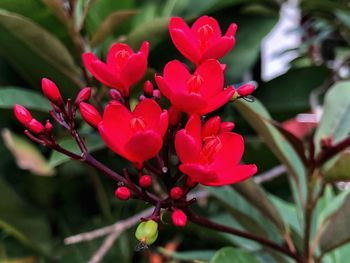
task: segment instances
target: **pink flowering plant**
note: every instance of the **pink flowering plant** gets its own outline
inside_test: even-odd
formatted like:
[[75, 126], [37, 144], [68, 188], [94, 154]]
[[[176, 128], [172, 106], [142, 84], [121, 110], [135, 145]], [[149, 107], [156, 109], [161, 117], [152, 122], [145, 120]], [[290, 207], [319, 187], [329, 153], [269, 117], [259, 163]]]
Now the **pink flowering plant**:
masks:
[[[350, 85], [346, 83], [335, 84], [326, 95], [324, 106], [325, 113], [319, 123], [301, 128], [295, 118], [283, 124], [273, 120], [260, 102], [253, 97], [257, 84], [253, 82], [232, 83], [231, 66], [225, 59], [235, 50], [237, 25], [230, 22], [225, 31], [214, 17], [203, 15], [189, 22], [178, 16], [166, 20], [167, 32], [178, 57], [165, 62], [157, 72], [150, 65], [150, 55], [157, 52], [144, 35], [138, 46], [129, 44], [129, 39], [114, 40], [99, 54], [98, 49], [90, 49], [78, 27], [71, 34], [81, 65], [79, 82], [84, 81], [78, 92], [67, 91], [59, 77], [47, 76], [42, 71], [41, 90], [48, 104], [50, 118], [36, 117], [35, 108], [20, 101], [13, 106], [14, 116], [24, 128], [25, 135], [32, 141], [50, 150], [51, 162], [81, 162], [94, 177], [95, 185], [109, 184], [106, 191], [97, 190], [98, 199], [109, 219], [117, 222], [109, 226], [65, 238], [66, 245], [91, 241], [102, 236], [108, 236], [88, 262], [102, 262], [107, 254], [112, 252], [114, 243], [123, 231], [133, 227], [136, 239], [131, 241], [151, 262], [164, 262], [172, 258], [181, 260], [180, 240], [169, 239], [169, 230], [174, 228], [186, 239], [190, 230], [196, 230], [196, 238], [203, 236], [200, 232], [205, 228], [218, 242], [213, 248], [217, 249], [230, 243], [230, 248], [223, 248], [212, 257], [210, 262], [232, 262], [239, 257], [248, 262], [290, 262], [307, 263], [320, 262], [341, 245], [349, 241], [350, 237], [331, 224], [332, 220], [340, 224], [348, 200], [346, 191], [337, 194], [334, 188], [336, 182], [347, 181], [347, 149], [350, 145], [350, 139], [344, 130], [350, 127], [345, 120], [341, 132], [338, 124], [332, 125], [329, 121], [334, 111], [334, 96]], [[246, 158], [245, 148], [251, 151], [251, 142], [240, 134], [247, 122], [270, 148], [260, 155], [273, 153], [281, 163], [280, 167], [287, 175], [292, 203], [282, 200], [259, 186], [259, 180], [272, 175], [257, 175], [261, 162], [256, 158]], [[107, 198], [112, 195], [119, 208], [145, 206], [145, 210], [132, 212], [129, 218], [121, 219], [106, 211]], [[2, 133], [9, 149], [16, 156], [18, 165], [24, 164], [17, 160], [28, 157], [19, 146], [14, 144], [13, 133]], [[91, 40], [91, 47], [108, 35], [107, 23], [99, 29], [99, 35]], [[30, 243], [31, 237], [11, 233]], [[204, 255], [191, 255], [188, 260], [203, 259]], [[22, 167], [38, 173], [42, 167]], [[223, 233], [235, 237], [232, 242], [224, 240], [227, 236]], [[332, 235], [339, 235], [331, 244], [327, 242]], [[338, 107], [345, 106], [346, 95]], [[104, 156], [97, 151], [105, 146]], [[215, 218], [216, 213], [227, 216]], [[49, 166], [46, 175], [52, 173]], [[155, 248], [164, 245], [163, 250]]]

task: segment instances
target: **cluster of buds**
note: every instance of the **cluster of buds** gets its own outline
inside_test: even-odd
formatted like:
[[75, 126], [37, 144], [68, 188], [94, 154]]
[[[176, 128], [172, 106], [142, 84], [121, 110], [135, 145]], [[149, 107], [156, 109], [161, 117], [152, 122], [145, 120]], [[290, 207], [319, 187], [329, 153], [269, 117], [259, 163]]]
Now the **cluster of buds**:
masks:
[[[147, 69], [149, 42], [144, 42], [138, 52], [134, 52], [127, 44], [117, 43], [111, 47], [104, 63], [91, 52], [83, 54], [83, 62], [88, 71], [100, 82], [110, 88], [109, 95], [110, 100], [101, 114], [89, 101], [91, 94], [91, 88], [85, 88], [80, 91], [73, 105], [71, 100], [64, 101], [56, 84], [46, 78], [42, 80], [42, 88], [44, 95], [50, 100], [53, 109], [51, 114], [55, 121], [69, 131], [80, 147], [83, 155], [76, 155], [58, 145], [53, 136], [53, 128], [49, 120], [45, 126], [31, 116], [29, 111], [19, 105], [15, 105], [14, 111], [17, 118], [29, 131], [27, 135], [33, 140], [68, 155], [72, 158], [84, 161], [119, 182], [114, 195], [120, 200], [125, 201], [131, 198], [141, 199], [156, 206], [153, 214], [139, 225], [135, 236], [142, 242], [148, 245], [153, 243], [158, 235], [158, 223], [162, 220], [161, 211], [169, 211], [174, 225], [180, 227], [186, 226], [187, 218], [186, 210], [194, 201], [188, 199], [188, 193], [199, 184], [209, 186], [219, 186], [237, 183], [250, 177], [258, 171], [254, 164], [246, 165], [240, 163], [244, 150], [243, 136], [233, 132], [234, 122], [223, 122], [218, 115], [207, 119], [206, 115], [217, 110], [232, 100], [249, 96], [256, 88], [251, 84], [245, 84], [236, 89], [232, 85], [224, 86], [224, 74], [226, 66], [218, 61], [234, 47], [237, 25], [231, 24], [223, 37], [218, 22], [212, 17], [205, 16], [198, 18], [190, 28], [180, 17], [171, 18], [169, 26], [170, 37], [178, 50], [193, 64], [191, 68], [177, 60], [170, 61], [165, 66], [162, 75], [155, 75], [154, 80], [156, 87], [149, 79], [143, 83], [143, 93], [135, 107], [131, 110], [129, 101], [132, 88], [141, 81]], [[138, 173], [138, 180], [134, 180], [124, 168], [124, 175], [117, 174], [101, 164], [90, 155], [77, 129], [76, 114], [78, 108], [84, 121], [97, 130], [105, 143], [113, 152], [131, 162]], [[156, 180], [164, 180], [164, 191], [167, 197], [160, 198], [152, 187]], [[171, 104], [167, 110], [162, 108], [159, 103], [163, 95]], [[174, 163], [172, 155], [177, 155], [179, 163]]]

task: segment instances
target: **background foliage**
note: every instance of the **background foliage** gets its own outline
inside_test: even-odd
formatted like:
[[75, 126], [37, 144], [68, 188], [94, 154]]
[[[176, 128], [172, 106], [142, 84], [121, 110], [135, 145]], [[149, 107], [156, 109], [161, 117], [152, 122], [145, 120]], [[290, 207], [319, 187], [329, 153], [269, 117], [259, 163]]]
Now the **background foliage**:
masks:
[[[143, 203], [130, 201], [122, 203], [113, 196], [115, 184], [89, 168], [60, 155], [34, 145], [22, 135], [22, 129], [12, 116], [13, 103], [19, 103], [35, 112], [37, 118], [44, 121], [47, 117], [50, 106], [40, 92], [40, 79], [46, 76], [57, 83], [64, 96], [73, 96], [86, 84], [96, 86], [95, 82], [85, 83], [80, 54], [90, 49], [103, 58], [112, 42], [125, 41], [137, 50], [143, 40], [151, 41], [150, 67], [149, 77], [161, 69], [168, 60], [181, 57], [172, 44], [167, 33], [168, 18], [177, 15], [190, 21], [203, 14], [214, 16], [225, 30], [232, 21], [239, 25], [236, 48], [225, 58], [227, 83], [239, 83], [250, 78], [256, 80], [259, 87], [255, 94], [257, 100], [253, 103], [240, 101], [223, 109], [224, 118], [235, 121], [238, 132], [245, 135], [246, 147], [244, 161], [258, 164], [260, 174], [277, 166], [282, 167], [283, 175], [260, 186], [252, 180], [230, 187], [208, 189], [210, 196], [203, 198], [196, 209], [214, 220], [258, 234], [280, 243], [287, 234], [295, 244], [301, 244], [303, 223], [301, 203], [305, 202], [306, 190], [305, 167], [298, 146], [287, 140], [284, 133], [270, 122], [270, 117], [283, 122], [299, 113], [317, 110], [324, 102], [323, 115], [314, 137], [316, 151], [320, 151], [320, 140], [326, 136], [333, 136], [335, 142], [345, 139], [350, 129], [350, 59], [350, 14], [347, 1], [300, 0], [301, 19], [298, 31], [302, 44], [295, 50], [298, 55], [292, 62], [288, 71], [275, 79], [265, 82], [261, 79], [261, 41], [278, 22], [282, 1], [268, 0], [152, 0], [147, 1], [129, 0], [78, 0], [74, 1], [46, 0], [0, 0], [0, 114], [1, 118], [0, 167], [0, 262], [86, 262], [100, 246], [102, 239], [70, 246], [62, 244], [65, 237], [111, 224], [147, 208]], [[290, 260], [249, 240], [208, 231], [191, 224], [180, 232], [169, 224], [161, 233], [156, 245], [145, 251], [135, 252], [134, 229], [124, 232], [102, 262], [147, 262], [162, 254], [162, 260], [226, 262], [290, 262]], [[335, 183], [349, 179], [349, 153], [345, 151], [322, 166], [322, 174], [329, 183], [317, 206], [313, 222], [312, 237], [320, 240], [315, 253], [323, 258], [324, 262], [345, 262], [350, 254], [350, 233], [349, 228], [350, 198], [347, 190], [340, 190]], [[95, 156], [117, 170], [122, 168], [123, 161], [107, 150], [95, 132], [82, 124], [81, 130]], [[57, 129], [61, 143], [71, 149], [74, 145], [65, 132]], [[317, 237], [320, 226], [325, 230]], [[68, 20], [65, 8], [71, 13]], [[97, 97], [104, 94], [97, 90]], [[172, 247], [176, 247], [175, 251], [168, 251]], [[69, 3], [75, 6], [69, 10]]]

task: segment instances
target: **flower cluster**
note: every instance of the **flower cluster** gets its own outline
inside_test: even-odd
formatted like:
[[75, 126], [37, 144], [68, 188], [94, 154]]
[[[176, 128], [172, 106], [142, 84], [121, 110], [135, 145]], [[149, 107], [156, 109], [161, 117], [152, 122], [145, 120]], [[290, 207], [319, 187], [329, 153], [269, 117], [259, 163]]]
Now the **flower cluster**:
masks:
[[[244, 150], [243, 136], [233, 132], [234, 124], [230, 122], [223, 122], [220, 117], [212, 114], [217, 110], [232, 100], [250, 95], [255, 87], [247, 83], [236, 90], [232, 85], [225, 86], [224, 75], [226, 66], [218, 61], [234, 47], [237, 25], [231, 24], [223, 37], [217, 21], [213, 17], [202, 16], [189, 27], [184, 20], [178, 17], [171, 18], [169, 25], [170, 36], [177, 49], [194, 65], [188, 66], [177, 60], [170, 61], [165, 66], [162, 73], [154, 77], [157, 88], [149, 80], [143, 83], [144, 94], [140, 96], [137, 105], [132, 109], [129, 102], [133, 87], [142, 81], [147, 69], [147, 61], [150, 43], [144, 42], [138, 52], [134, 52], [127, 44], [117, 43], [110, 47], [105, 63], [90, 52], [83, 55], [83, 63], [93, 77], [109, 88], [109, 101], [102, 114], [91, 104], [87, 102], [91, 96], [91, 88], [85, 88], [80, 91], [73, 104], [69, 98], [65, 104], [57, 86], [51, 80], [43, 79], [42, 84], [43, 93], [50, 101], [53, 108], [51, 115], [58, 123], [69, 131], [80, 147], [82, 155], [77, 155], [61, 147], [54, 138], [52, 125], [49, 120], [45, 126], [31, 116], [29, 111], [18, 104], [14, 108], [16, 118], [27, 128], [26, 133], [32, 140], [63, 153], [74, 159], [82, 160], [117, 180], [119, 185], [114, 194], [121, 200], [132, 198], [138, 198], [155, 205], [156, 209], [149, 220], [154, 230], [149, 237], [145, 236], [149, 229], [145, 228], [146, 224], [142, 224], [137, 232], [137, 237], [151, 244], [158, 234], [154, 222], [160, 221], [160, 209], [172, 211], [172, 220], [175, 225], [181, 227], [185, 226], [187, 221], [186, 208], [192, 202], [187, 200], [187, 193], [199, 184], [210, 186], [219, 186], [237, 183], [250, 177], [256, 173], [257, 169], [255, 165], [245, 165], [240, 163]], [[131, 178], [125, 169], [123, 176], [114, 173], [91, 156], [78, 132], [75, 115], [78, 108], [84, 120], [98, 131], [105, 144], [114, 152], [132, 163], [138, 172], [138, 180]], [[162, 200], [149, 190], [155, 180], [163, 180], [168, 197]], [[165, 96], [171, 104], [167, 110], [160, 106], [161, 95]], [[211, 112], [211, 119], [205, 116]], [[178, 161], [173, 161], [176, 154]]]

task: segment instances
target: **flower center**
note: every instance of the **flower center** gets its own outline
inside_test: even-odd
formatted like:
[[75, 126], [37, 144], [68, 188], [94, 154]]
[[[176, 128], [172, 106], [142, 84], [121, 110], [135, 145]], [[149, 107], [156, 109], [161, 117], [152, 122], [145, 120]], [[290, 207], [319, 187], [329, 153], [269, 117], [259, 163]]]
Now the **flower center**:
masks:
[[144, 131], [146, 127], [146, 125], [144, 121], [140, 118], [136, 118], [136, 117], [132, 119], [131, 118], [130, 125], [130, 126], [133, 132]]
[[121, 50], [117, 52], [116, 51], [115, 58], [117, 63], [120, 67], [124, 65], [127, 59], [129, 58], [130, 54], [127, 50]]
[[209, 163], [213, 161], [213, 158], [214, 154], [218, 152], [222, 147], [222, 143], [219, 137], [217, 136], [209, 136], [205, 138], [204, 139], [204, 144], [202, 148], [201, 153], [202, 161], [205, 163]]
[[213, 27], [208, 24], [206, 24], [204, 25], [200, 27], [199, 27], [197, 31], [200, 36], [201, 39], [204, 40], [208, 40], [213, 33], [214, 31]]
[[187, 88], [189, 93], [199, 93], [200, 89], [202, 85], [203, 81], [202, 77], [198, 75], [194, 75], [190, 77], [187, 82]]

